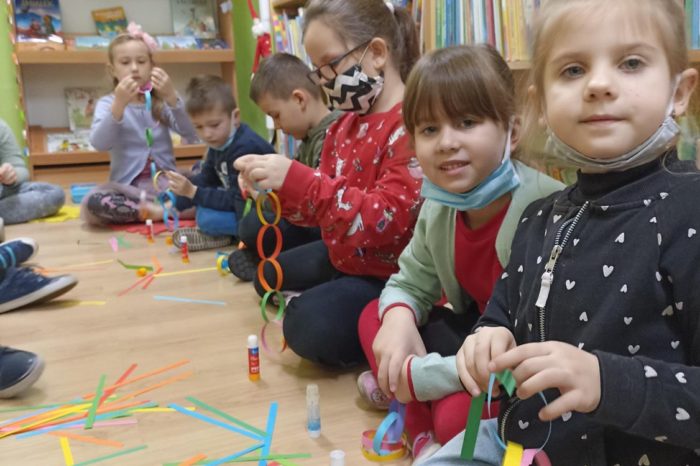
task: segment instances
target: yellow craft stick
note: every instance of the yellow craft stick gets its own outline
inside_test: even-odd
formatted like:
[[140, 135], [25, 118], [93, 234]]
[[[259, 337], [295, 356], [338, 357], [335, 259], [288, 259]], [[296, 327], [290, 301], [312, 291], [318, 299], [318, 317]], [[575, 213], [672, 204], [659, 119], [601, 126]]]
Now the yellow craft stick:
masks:
[[117, 448], [122, 448], [126, 445], [123, 443], [118, 441], [106, 439], [100, 439], [88, 436], [85, 436], [65, 431], [54, 431], [47, 434], [62, 438], [71, 439], [78, 441], [104, 446], [109, 446]]
[[505, 466], [520, 466], [522, 461], [523, 451], [523, 446], [517, 443], [509, 441], [507, 444], [507, 446], [502, 465]]
[[218, 269], [215, 267], [210, 267], [212, 268], [195, 269], [191, 270], [187, 270], [175, 272], [161, 273], [155, 275], [155, 277], [166, 277], [180, 275], [196, 273], [207, 272], [211, 271], [215, 271]]
[[59, 440], [63, 454], [66, 466], [74, 466], [74, 461], [69, 442], [68, 438], [62, 436]]

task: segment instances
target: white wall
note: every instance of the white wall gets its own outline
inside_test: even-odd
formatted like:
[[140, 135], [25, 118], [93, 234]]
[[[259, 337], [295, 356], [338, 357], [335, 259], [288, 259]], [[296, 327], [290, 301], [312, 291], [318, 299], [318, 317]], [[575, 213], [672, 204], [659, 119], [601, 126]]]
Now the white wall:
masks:
[[[111, 84], [106, 73], [106, 65], [87, 64], [53, 65], [23, 65], [22, 69], [28, 124], [50, 127], [68, 127], [68, 120], [64, 92], [65, 87], [96, 87], [111, 91]], [[116, 6], [124, 7], [127, 18], [141, 24], [144, 30], [152, 34], [173, 34], [169, 0], [60, 0], [64, 32], [69, 33], [96, 34], [91, 14], [91, 10]], [[162, 66], [173, 80], [179, 92], [184, 96], [184, 90], [189, 79], [196, 74], [205, 73], [220, 75], [222, 70], [218, 64], [205, 63], [203, 64], [167, 64]]]

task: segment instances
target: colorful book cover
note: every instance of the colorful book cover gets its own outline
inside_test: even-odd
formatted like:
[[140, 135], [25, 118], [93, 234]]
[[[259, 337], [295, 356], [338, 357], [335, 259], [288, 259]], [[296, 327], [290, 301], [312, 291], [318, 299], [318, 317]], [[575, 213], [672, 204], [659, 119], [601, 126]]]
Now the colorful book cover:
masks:
[[198, 49], [197, 40], [192, 36], [156, 36], [156, 39], [160, 48], [164, 50], [173, 50], [194, 49]]
[[109, 38], [101, 36], [74, 36], [74, 47], [77, 49], [104, 49], [108, 48], [110, 42]]
[[82, 129], [90, 129], [96, 104], [101, 92], [98, 88], [66, 88], [64, 91], [68, 112], [69, 126], [72, 132]]
[[63, 35], [59, 0], [15, 0], [14, 5], [14, 9], [17, 38], [18, 42], [47, 41], [59, 43], [63, 43]]
[[126, 31], [128, 24], [124, 9], [121, 7], [113, 7], [104, 9], [92, 10], [91, 12], [97, 31], [100, 36], [111, 38]]
[[199, 38], [206, 38], [211, 39], [216, 37], [217, 32], [215, 19], [216, 15], [216, 10], [214, 5], [211, 0], [170, 0], [171, 9], [173, 24], [173, 30], [176, 35], [183, 36], [193, 36]]
[[209, 39], [195, 38], [196, 44], [198, 49], [205, 50], [217, 50], [230, 49], [229, 45], [225, 41], [221, 39]]
[[89, 130], [82, 130], [75, 132], [51, 133], [47, 133], [47, 151], [52, 153], [61, 152], [92, 151], [96, 150], [91, 145], [89, 141]]

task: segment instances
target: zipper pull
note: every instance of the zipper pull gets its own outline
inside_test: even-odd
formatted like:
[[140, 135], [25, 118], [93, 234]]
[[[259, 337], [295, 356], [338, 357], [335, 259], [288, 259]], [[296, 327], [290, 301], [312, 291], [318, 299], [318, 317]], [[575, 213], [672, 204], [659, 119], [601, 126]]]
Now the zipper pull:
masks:
[[536, 302], [536, 306], [541, 309], [545, 307], [548, 297], [551, 285], [553, 281], [553, 271], [557, 260], [563, 248], [556, 244], [553, 248], [548, 261], [545, 266], [545, 269], [541, 278], [541, 284], [538, 296]]

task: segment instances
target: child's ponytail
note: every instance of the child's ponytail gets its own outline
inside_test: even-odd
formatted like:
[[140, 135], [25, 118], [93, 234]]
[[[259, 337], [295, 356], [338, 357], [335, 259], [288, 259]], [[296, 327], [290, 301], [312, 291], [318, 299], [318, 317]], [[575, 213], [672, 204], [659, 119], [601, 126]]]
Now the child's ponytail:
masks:
[[389, 48], [393, 64], [400, 73], [401, 79], [405, 81], [411, 69], [419, 57], [419, 42], [416, 24], [408, 10], [380, 0], [310, 0], [306, 9], [304, 17], [304, 34], [312, 21], [319, 20], [335, 31], [346, 45], [353, 44], [357, 45], [367, 42], [373, 38], [379, 37], [385, 40]]

